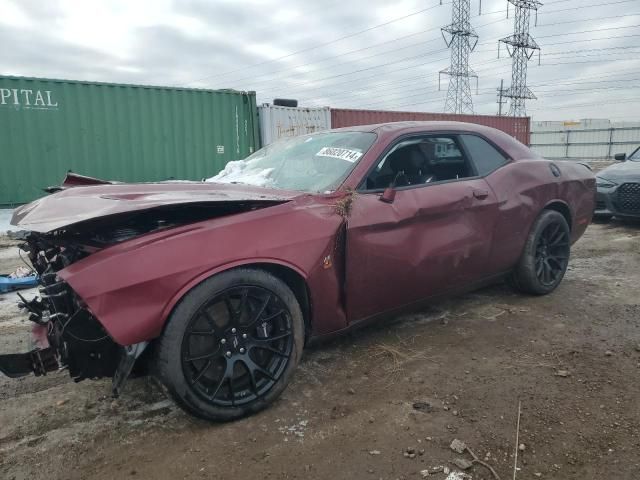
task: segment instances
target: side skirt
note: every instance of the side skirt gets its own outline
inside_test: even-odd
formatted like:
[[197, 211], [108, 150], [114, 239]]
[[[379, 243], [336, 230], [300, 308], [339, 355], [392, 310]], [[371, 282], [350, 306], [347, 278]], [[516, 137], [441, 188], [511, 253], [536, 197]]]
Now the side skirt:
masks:
[[503, 281], [510, 272], [504, 272], [499, 274], [493, 275], [472, 283], [466, 286], [450, 290], [440, 294], [431, 296], [372, 316], [350, 322], [346, 328], [323, 335], [313, 336], [307, 344], [312, 345], [326, 341], [341, 335], [347, 334], [359, 329], [395, 316], [415, 311], [427, 306], [432, 302], [477, 290], [477, 289], [498, 283]]

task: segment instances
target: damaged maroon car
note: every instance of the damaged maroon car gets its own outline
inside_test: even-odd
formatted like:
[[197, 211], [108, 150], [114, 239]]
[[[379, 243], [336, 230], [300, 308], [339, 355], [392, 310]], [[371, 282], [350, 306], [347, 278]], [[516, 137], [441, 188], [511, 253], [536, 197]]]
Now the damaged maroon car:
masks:
[[595, 178], [585, 165], [547, 161], [503, 132], [482, 126], [452, 122], [409, 122], [347, 128], [293, 138], [270, 145], [242, 161], [231, 163], [211, 181], [122, 184], [72, 176], [57, 192], [15, 210], [12, 223], [29, 232], [23, 247], [40, 277], [39, 297], [21, 302], [33, 322], [37, 348], [24, 354], [0, 356], [0, 370], [11, 377], [66, 368], [75, 380], [110, 377], [117, 396], [130, 374], [148, 371], [158, 376], [173, 398], [190, 413], [212, 420], [230, 420], [258, 411], [274, 400], [287, 386], [306, 342], [417, 306], [437, 296], [448, 295], [506, 279], [519, 291], [537, 295], [552, 292], [563, 279], [572, 245], [585, 231], [594, 210]]

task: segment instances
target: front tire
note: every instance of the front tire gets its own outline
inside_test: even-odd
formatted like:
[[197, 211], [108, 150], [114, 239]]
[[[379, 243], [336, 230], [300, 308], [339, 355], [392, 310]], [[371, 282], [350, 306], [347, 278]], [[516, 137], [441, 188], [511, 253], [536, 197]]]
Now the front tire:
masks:
[[187, 411], [201, 418], [216, 421], [229, 421], [255, 413], [265, 408], [279, 396], [288, 384], [295, 368], [300, 360], [304, 343], [304, 320], [298, 301], [289, 287], [275, 276], [262, 270], [240, 268], [221, 273], [206, 280], [187, 293], [170, 316], [166, 329], [159, 342], [156, 359], [158, 376], [176, 402]]
[[536, 220], [527, 239], [523, 253], [516, 267], [509, 278], [511, 284], [518, 290], [524, 293], [542, 295], [552, 292], [561, 282], [565, 274], [568, 265], [570, 254], [570, 230], [567, 222], [563, 215], [556, 211], [546, 209]]

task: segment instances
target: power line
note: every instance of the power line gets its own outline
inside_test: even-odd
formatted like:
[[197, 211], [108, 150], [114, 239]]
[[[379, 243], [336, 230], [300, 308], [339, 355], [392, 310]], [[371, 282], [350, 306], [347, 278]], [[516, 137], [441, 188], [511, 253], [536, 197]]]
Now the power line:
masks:
[[[604, 63], [603, 61], [597, 61], [575, 62], [560, 62], [552, 64], [545, 64], [541, 67], [561, 66], [565, 65], [591, 63]], [[326, 105], [327, 102], [314, 101], [312, 100], [308, 103], [310, 106], [319, 105]], [[619, 61], [627, 61], [627, 59], [623, 59], [619, 60], [615, 60], [611, 61], [608, 60], [604, 61], [606, 63], [613, 63]], [[505, 71], [503, 70], [498, 72], [494, 71], [495, 74], [498, 75], [505, 73]], [[321, 98], [332, 98], [331, 94], [326, 95]], [[637, 73], [638, 69], [636, 66], [631, 73]], [[436, 90], [436, 86], [433, 87], [434, 93]], [[622, 75], [622, 73], [618, 72], [617, 75]], [[379, 94], [377, 98], [380, 98]], [[484, 70], [479, 70], [480, 72]]]
[[[315, 61], [299, 64], [282, 69], [266, 73], [258, 76], [252, 75], [233, 80], [232, 84], [246, 80], [251, 80], [251, 88], [254, 89], [259, 85], [282, 81], [281, 77], [277, 76], [260, 80], [260, 78], [269, 75], [273, 75], [278, 73], [291, 72], [303, 67], [346, 56], [355, 53], [385, 45], [411, 37], [438, 30], [437, 27], [396, 38], [388, 41], [372, 45], [340, 54], [331, 56]], [[359, 62], [372, 58], [393, 53], [413, 47], [422, 46], [426, 43], [440, 41], [437, 37], [423, 41], [377, 53], [365, 57], [357, 58]], [[595, 19], [588, 18], [584, 19], [556, 22], [539, 26], [540, 28], [545, 27], [582, 22]], [[596, 20], [602, 20], [627, 17], [640, 15], [640, 13], [625, 14], [604, 17], [600, 17]], [[501, 18], [478, 26], [477, 29], [481, 29], [503, 21]], [[488, 41], [479, 43], [480, 46], [489, 44], [491, 42]], [[335, 68], [336, 65], [329, 65], [321, 68]], [[337, 65], [351, 65], [351, 62], [345, 62]], [[480, 50], [477, 53], [486, 51]], [[548, 38], [545, 36], [538, 38]]]
[[[571, 104], [561, 105], [541, 108], [534, 108], [531, 110], [552, 110], [570, 108], [580, 108], [596, 106], [600, 106], [603, 104], [600, 102], [589, 102], [591, 103], [577, 104]], [[628, 98], [609, 101], [608, 100], [607, 104], [632, 103], [636, 103], [640, 102], [640, 98], [636, 97], [631, 97], [633, 98]]]
[[[392, 62], [380, 64], [368, 67], [364, 69], [346, 72], [336, 75], [312, 80], [311, 83], [316, 83], [328, 79], [340, 77], [385, 66], [416, 58], [425, 57], [432, 54], [444, 53], [444, 49], [430, 50], [419, 55], [408, 57]], [[625, 29], [638, 27], [640, 24], [618, 27], [611, 27], [599, 29], [574, 32], [566, 32], [538, 37], [539, 38], [554, 38], [559, 36], [574, 35], [585, 33], [591, 33], [604, 31]], [[555, 42], [554, 45], [582, 42], [587, 42], [617, 38], [629, 38], [624, 36], [616, 37], [593, 38], [582, 40], [576, 40], [561, 42]], [[262, 88], [259, 86], [276, 82], [283, 82], [283, 78], [276, 78], [257, 82], [251, 82], [251, 89]], [[479, 46], [492, 44], [497, 38], [478, 43]], [[299, 85], [305, 85], [311, 82], [303, 82], [301, 83], [289, 84], [289, 87], [295, 87]], [[555, 25], [567, 23], [574, 23], [572, 22], [557, 22]], [[478, 53], [482, 52], [486, 52], [489, 50], [477, 50]], [[629, 14], [628, 16], [636, 15], [640, 14]], [[487, 25], [483, 25], [477, 28], [481, 28]], [[390, 53], [394, 50], [385, 53]], [[378, 55], [374, 55], [369, 58]]]
[[[415, 83], [415, 82], [424, 78], [423, 74], [416, 76], [408, 77], [398, 81], [394, 80], [367, 86], [364, 90], [360, 88], [356, 90], [343, 90], [336, 94], [330, 94], [333, 99], [359, 92], [369, 92], [377, 90], [381, 88], [385, 88], [385, 93], [392, 91], [409, 88], [406, 83], [411, 82]], [[620, 48], [627, 49], [640, 49], [640, 46], [631, 46], [627, 47], [613, 47], [601, 49], [584, 50], [587, 51], [594, 51], [618, 49]], [[551, 52], [546, 54], [545, 57], [557, 55], [563, 55], [567, 53], [579, 52], [577, 50], [576, 51], [560, 52]], [[494, 91], [494, 87], [491, 88], [479, 89], [479, 91], [486, 90]], [[630, 53], [636, 54], [634, 51]]]
[[[613, 86], [593, 87], [585, 89], [578, 89], [572, 88], [569, 92], [563, 91], [559, 91], [555, 88], [551, 90], [541, 90], [542, 93], [553, 92], [544, 96], [546, 97], [565, 96], [576, 95], [574, 94], [584, 95], [584, 91], [595, 92], [614, 90], [629, 90], [637, 88], [640, 85], [626, 85], [624, 86]], [[400, 101], [417, 97], [430, 99], [434, 103], [439, 100], [436, 98], [427, 97], [425, 92], [417, 92], [414, 94], [401, 96], [400, 98], [396, 97], [392, 98], [384, 98], [378, 101], [362, 105], [359, 105], [359, 108], [367, 108], [386, 103], [396, 101]], [[490, 91], [479, 93], [480, 96], [493, 96], [496, 89], [489, 89]], [[638, 78], [634, 78], [633, 81], [640, 81]]]
[[[415, 94], [409, 96], [398, 94], [394, 95], [393, 98], [385, 95], [377, 95], [378, 102], [371, 103], [364, 106], [370, 106], [382, 104], [398, 100], [419, 96], [423, 97], [429, 94], [437, 94], [434, 85], [430, 92], [422, 92], [422, 90], [415, 90]], [[559, 79], [550, 83], [544, 83], [534, 84], [534, 86], [553, 86], [554, 89], [548, 91], [553, 91], [557, 90], [556, 86], [560, 86], [577, 85], [585, 83], [608, 83], [612, 80], [606, 80], [601, 82], [594, 81], [572, 82], [565, 82], [572, 79]], [[598, 79], [607, 78], [613, 76], [617, 77], [631, 75], [637, 75], [640, 71], [637, 67], [630, 71], [622, 70], [616, 70], [616, 74], [598, 75], [590, 77], [585, 77], [588, 79]], [[634, 79], [625, 79], [613, 80], [620, 82], [640, 80], [640, 79], [632, 78]], [[493, 91], [491, 87], [490, 89], [481, 89], [485, 92], [486, 90]], [[486, 95], [490, 93], [483, 93], [480, 95]], [[437, 102], [436, 98], [431, 102]], [[361, 103], [359, 107], [364, 108]], [[400, 99], [396, 97], [400, 95]]]
[[[317, 87], [310, 87], [310, 84], [314, 84], [323, 81], [341, 77], [367, 70], [384, 67], [399, 63], [403, 61], [414, 59], [433, 54], [439, 52], [428, 52], [427, 54], [414, 56], [391, 62], [380, 64], [360, 70], [314, 80], [313, 82], [308, 82], [291, 83], [285, 86], [288, 92], [294, 92], [304, 90], [311, 91], [329, 88], [346, 83], [351, 83], [354, 81], [361, 81], [370, 78], [377, 78], [378, 74], [371, 76], [358, 78], [321, 86]], [[589, 42], [622, 38], [639, 37], [640, 35], [629, 35], [625, 36], [590, 38], [578, 42]], [[602, 28], [604, 29], [565, 33], [561, 33], [556, 35], [545, 36], [549, 38], [556, 36], [562, 36], [570, 34], [591, 33], [595, 31], [607, 31], [613, 28]], [[433, 63], [433, 61], [428, 61], [415, 65], [411, 65], [407, 67], [396, 68], [394, 73], [404, 70], [419, 67]], [[614, 27], [613, 29], [637, 27], [639, 25], [634, 25], [629, 27]], [[575, 43], [579, 41], [572, 41], [568, 42], [560, 42], [556, 44], [569, 43]]]
[[[596, 102], [581, 104], [583, 105], [570, 104], [558, 106], [547, 106], [530, 109], [532, 110], [549, 110], [579, 107], [591, 106], [598, 105], [602, 105], [602, 101]], [[396, 110], [401, 108], [410, 107], [415, 108], [419, 105], [432, 105], [438, 102], [435, 99], [430, 101], [420, 102], [412, 102], [404, 104], [394, 106], [390, 107], [386, 107], [387, 110]], [[607, 104], [613, 104], [635, 102], [640, 102], [640, 98], [635, 97], [628, 99], [623, 99], [607, 101]], [[494, 102], [487, 102], [486, 105], [492, 105]]]
[[[434, 31], [441, 30], [437, 27], [428, 29], [415, 33], [396, 38], [392, 40], [383, 42], [329, 57], [320, 60], [292, 66], [287, 68], [266, 73], [265, 75], [271, 75], [278, 73], [293, 71], [301, 67], [312, 65], [366, 50], [418, 35]], [[379, 56], [397, 52], [411, 47], [422, 46], [426, 43], [440, 41], [440, 37], [436, 37], [421, 42], [413, 43], [409, 45], [364, 57], [358, 58], [357, 61], [362, 61]], [[256, 76], [249, 76], [238, 79], [232, 81], [239, 82], [243, 80], [252, 80], [252, 85], [255, 85]], [[261, 80], [257, 83], [268, 83], [281, 80], [280, 76], [271, 79]], [[503, 21], [500, 19], [480, 26], [479, 28], [497, 23]], [[335, 68], [334, 64], [323, 68]], [[351, 64], [351, 62], [346, 62], [338, 65], [344, 65]]]
[[242, 70], [275, 62], [303, 53], [311, 51], [365, 33], [394, 23], [433, 9], [441, 5], [441, 3], [420, 10], [368, 28], [340, 37], [336, 39], [290, 53], [274, 59], [267, 60], [233, 70], [212, 75], [188, 82], [189, 84], [207, 79], [211, 79], [237, 72]]
[[[273, 59], [245, 66], [234, 70], [211, 75], [187, 82], [186, 85], [204, 80], [216, 78], [259, 66], [276, 62], [282, 59], [288, 58], [303, 52], [319, 48], [323, 46], [338, 42], [344, 39], [359, 35], [367, 32], [373, 29], [393, 23], [434, 8], [440, 5], [433, 6], [394, 20], [365, 29], [331, 41]], [[320, 60], [297, 65], [272, 72], [268, 72], [268, 74], [292, 70], [299, 67], [306, 66], [366, 50], [397, 41], [433, 31], [438, 30], [436, 27], [411, 34], [399, 37], [389, 41], [382, 42], [340, 54], [327, 57]], [[621, 3], [626, 3], [638, 0], [620, 0], [616, 2], [609, 2], [557, 10], [553, 10], [545, 12], [541, 12], [540, 15], [579, 9], [584, 10], [593, 7], [605, 5], [613, 5]], [[556, 25], [562, 23], [571, 23], [591, 20], [587, 18], [568, 22], [562, 22], [540, 25], [541, 28], [547, 26]], [[480, 28], [497, 23], [502, 21], [502, 18], [477, 27]], [[483, 16], [507, 12], [504, 10], [483, 13]], [[574, 0], [557, 0], [545, 3], [548, 5]], [[250, 79], [254, 80], [256, 76], [250, 76], [240, 79], [232, 80], [236, 82], [246, 79]]]

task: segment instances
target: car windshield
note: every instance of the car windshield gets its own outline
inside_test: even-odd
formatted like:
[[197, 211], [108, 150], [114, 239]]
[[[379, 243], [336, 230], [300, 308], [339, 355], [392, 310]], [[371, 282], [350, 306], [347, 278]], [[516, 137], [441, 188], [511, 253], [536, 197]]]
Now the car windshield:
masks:
[[640, 162], [640, 147], [639, 147], [629, 156], [628, 160], [634, 161], [636, 162]]
[[223, 171], [206, 181], [222, 183], [238, 183], [278, 189], [295, 190], [315, 193], [335, 190], [341, 184], [357, 163], [375, 141], [377, 135], [367, 132], [324, 132], [279, 140], [265, 147], [243, 160], [228, 163]]

